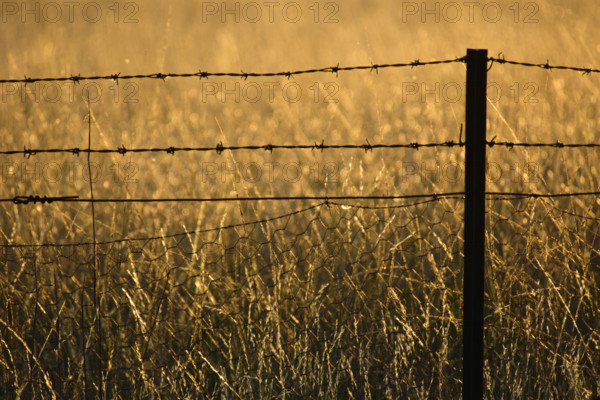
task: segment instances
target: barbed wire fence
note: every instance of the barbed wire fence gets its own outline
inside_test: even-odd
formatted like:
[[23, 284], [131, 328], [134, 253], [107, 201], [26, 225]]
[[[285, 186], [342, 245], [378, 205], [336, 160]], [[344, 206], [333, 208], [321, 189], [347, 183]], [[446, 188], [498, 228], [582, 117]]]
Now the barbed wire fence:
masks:
[[[459, 396], [465, 382], [460, 357], [464, 322], [461, 308], [451, 309], [463, 297], [463, 278], [455, 268], [464, 261], [463, 223], [454, 216], [464, 211], [466, 191], [412, 195], [141, 198], [98, 198], [91, 187], [89, 199], [73, 195], [24, 194], [0, 199], [16, 205], [70, 203], [108, 203], [310, 201], [318, 203], [278, 216], [162, 235], [73, 242], [15, 243], [6, 234], [0, 246], [4, 268], [1, 324], [4, 372], [1, 395], [61, 398], [69, 396], [110, 398], [191, 396], [236, 398], [286, 396], [294, 398], [337, 397], [382, 398]], [[556, 220], [579, 247], [554, 249], [553, 260], [567, 254], [569, 265], [584, 265], [583, 255], [598, 251], [596, 224], [600, 224], [600, 216], [591, 212], [580, 214], [559, 208], [549, 200], [600, 195], [592, 191], [567, 193], [485, 192], [488, 216], [496, 218], [484, 235], [492, 263], [506, 265], [533, 264], [521, 241], [507, 232], [522, 231], [517, 220], [527, 214], [542, 231], [557, 233]], [[295, 149], [316, 151], [469, 147], [462, 138], [440, 142], [336, 144], [273, 144], [201, 147], [91, 148], [91, 124], [88, 147], [1, 149], [0, 155], [32, 157], [43, 153], [88, 154], [97, 154], [161, 153], [172, 156], [185, 152], [276, 151]], [[0, 83], [103, 80], [229, 77], [238, 78], [282, 76], [292, 80], [295, 75], [424, 66], [467, 62], [467, 57], [437, 61], [322, 68], [272, 73], [169, 73], [4, 79]], [[575, 334], [559, 333], [572, 347], [585, 341], [588, 351], [579, 355], [586, 368], [583, 380], [598, 374], [598, 362], [593, 360], [593, 342], [599, 343], [592, 303], [584, 303], [581, 314], [567, 308], [565, 317], [573, 323]], [[600, 143], [547, 143], [482, 140], [483, 148], [597, 148]], [[486, 344], [495, 351], [488, 360], [506, 361], [506, 344], [494, 339], [501, 336], [504, 321], [487, 325]], [[496, 64], [598, 73], [598, 69], [512, 61], [488, 56], [489, 69]], [[554, 291], [560, 299], [560, 285], [575, 291], [578, 281], [555, 282], [553, 273], [537, 263], [534, 267], [545, 283], [540, 290]], [[530, 335], [550, 335], [555, 327], [533, 330], [524, 323], [518, 327]], [[562, 357], [566, 364], [569, 356], [547, 349], [540, 351], [528, 346], [542, 357]], [[490, 273], [496, 280], [487, 287], [490, 298], [499, 293], [497, 272]], [[510, 289], [515, 296], [536, 299], [533, 291]], [[392, 205], [366, 205], [366, 200], [393, 201]], [[518, 316], [525, 299], [509, 311]], [[576, 272], [589, 278], [589, 273], [580, 267]], [[440, 212], [427, 212], [434, 205]]]

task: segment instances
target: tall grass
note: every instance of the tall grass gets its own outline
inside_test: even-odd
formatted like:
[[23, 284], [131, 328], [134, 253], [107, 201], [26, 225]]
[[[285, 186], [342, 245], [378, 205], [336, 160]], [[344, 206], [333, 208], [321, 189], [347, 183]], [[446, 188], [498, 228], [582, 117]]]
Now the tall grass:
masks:
[[[351, 202], [327, 205], [316, 202], [257, 202], [96, 205], [96, 236], [100, 243], [126, 238], [170, 237], [98, 245], [96, 299], [94, 295], [92, 245], [3, 249], [0, 255], [0, 395], [4, 398], [94, 397], [102, 390], [107, 398], [457, 398], [461, 390], [462, 329], [463, 201], [452, 199], [429, 202]], [[341, 4], [337, 24], [312, 23], [308, 2], [300, 2], [308, 17], [299, 22], [222, 23], [216, 18], [202, 23], [201, 6], [141, 3], [138, 24], [115, 23], [109, 17], [97, 23], [6, 23], [13, 30], [0, 38], [7, 54], [0, 63], [1, 76], [12, 77], [104, 73], [215, 71], [257, 71], [449, 58], [464, 55], [466, 47], [483, 47], [517, 60], [600, 66], [599, 48], [590, 40], [597, 32], [593, 1], [567, 7], [558, 2], [540, 1], [538, 23], [514, 23], [509, 2], [499, 2], [508, 17], [500, 22], [422, 22], [416, 17], [403, 24], [398, 3], [349, 1]], [[240, 81], [230, 79], [145, 81], [100, 83], [101, 99], [93, 104], [92, 147], [185, 146], [315, 143], [383, 143], [458, 140], [464, 113], [464, 98], [443, 90], [464, 86], [465, 67], [458, 65], [322, 75]], [[595, 197], [488, 201], [485, 339], [485, 385], [487, 398], [588, 398], [599, 393], [600, 272], [594, 258], [598, 250], [598, 207]], [[94, 197], [170, 197], [410, 194], [463, 190], [462, 149], [422, 150], [244, 152], [92, 156], [100, 175], [94, 182]], [[598, 142], [598, 76], [495, 65], [488, 76], [502, 95], [488, 105], [488, 135], [496, 140]], [[17, 95], [4, 95], [0, 117], [1, 149], [87, 146], [87, 125], [83, 86], [60, 85], [62, 98], [48, 102], [48, 86], [19, 87]], [[569, 192], [598, 188], [597, 152], [593, 149], [493, 149], [489, 150], [489, 191]], [[15, 205], [3, 202], [0, 229], [3, 244], [91, 242], [92, 235], [91, 207], [86, 204]], [[4, 157], [2, 181], [4, 197], [32, 194], [89, 196], [85, 159], [73, 156], [39, 155], [30, 158]], [[287, 101], [280, 89], [291, 82], [303, 91], [298, 102]], [[236, 91], [242, 96], [207, 96], [208, 84]], [[242, 97], [251, 84], [264, 89], [258, 102]], [[246, 166], [259, 166], [262, 176], [249, 175]], [[101, 321], [97, 325], [94, 303], [99, 302]], [[268, 84], [275, 88], [273, 101], [268, 97]], [[416, 83], [420, 93], [408, 95]], [[423, 88], [435, 91], [421, 97]]]

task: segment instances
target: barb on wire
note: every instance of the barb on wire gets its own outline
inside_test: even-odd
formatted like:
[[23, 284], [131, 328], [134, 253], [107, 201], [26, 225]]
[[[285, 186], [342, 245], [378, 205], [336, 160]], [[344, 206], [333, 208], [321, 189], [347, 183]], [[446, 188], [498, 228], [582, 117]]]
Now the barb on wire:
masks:
[[418, 60], [404, 63], [373, 64], [369, 65], [349, 66], [340, 66], [339, 63], [335, 66], [282, 72], [254, 72], [250, 73], [242, 71], [240, 72], [209, 72], [200, 70], [192, 73], [162, 73], [121, 75], [121, 73], [102, 75], [96, 75], [82, 76], [79, 74], [75, 76], [51, 77], [33, 78], [25, 76], [24, 79], [0, 79], [0, 83], [23, 83], [27, 84], [37, 82], [70, 81], [77, 83], [82, 81], [103, 80], [112, 80], [118, 83], [118, 80], [135, 79], [159, 79], [164, 81], [167, 78], [185, 78], [196, 77], [200, 79], [211, 77], [237, 77], [245, 80], [249, 77], [269, 77], [280, 76], [289, 79], [297, 75], [320, 73], [330, 73], [338, 75], [339, 72], [344, 71], [361, 70], [378, 71], [379, 69], [423, 66], [456, 63], [464, 63], [466, 58], [464, 56], [459, 58], [422, 62]]
[[34, 204], [49, 204], [54, 202], [65, 201], [72, 201], [79, 198], [76, 196], [61, 196], [57, 197], [41, 196], [31, 195], [29, 196], [16, 196], [11, 199], [2, 199], [2, 202], [10, 201], [17, 205]]
[[123, 145], [113, 148], [100, 149], [80, 148], [66, 148], [30, 149], [26, 147], [22, 150], [6, 150], [0, 151], [0, 155], [22, 155], [27, 158], [44, 153], [68, 153], [78, 156], [82, 153], [111, 153], [123, 155], [130, 153], [164, 153], [173, 155], [177, 152], [211, 152], [216, 151], [217, 154], [221, 154], [226, 150], [236, 151], [241, 150], [263, 150], [273, 152], [273, 150], [306, 149], [312, 150], [339, 149], [360, 149], [368, 151], [379, 148], [383, 149], [402, 148], [419, 150], [419, 148], [432, 147], [463, 147], [466, 143], [452, 141], [423, 143], [415, 142], [408, 143], [378, 144], [371, 144], [367, 138], [366, 143], [360, 144], [346, 144], [326, 145], [322, 139], [321, 143], [309, 144], [287, 145], [264, 144], [258, 145], [230, 146], [224, 146], [220, 141], [216, 146], [202, 147], [177, 147], [173, 146], [163, 147], [141, 148], [127, 148]]
[[488, 57], [488, 59], [491, 63], [488, 70], [491, 69], [494, 63], [503, 64], [508, 64], [529, 67], [534, 67], [549, 70], [567, 70], [579, 72], [583, 73], [585, 75], [591, 75], [591, 73], [599, 73], [600, 69], [596, 68], [583, 67], [579, 67], [560, 65], [551, 65], [548, 59], [545, 63], [536, 63], [507, 60], [501, 52], [497, 57]]

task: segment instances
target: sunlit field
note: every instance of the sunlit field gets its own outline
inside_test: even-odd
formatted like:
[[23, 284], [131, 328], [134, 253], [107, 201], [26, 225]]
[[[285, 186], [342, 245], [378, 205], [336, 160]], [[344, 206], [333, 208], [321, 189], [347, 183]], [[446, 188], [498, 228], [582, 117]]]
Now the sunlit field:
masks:
[[[76, 153], [3, 154], [1, 158], [0, 398], [88, 398], [341, 399], [459, 398], [462, 390], [462, 321], [464, 197], [324, 200], [328, 197], [387, 196], [464, 192], [464, 147], [367, 148], [376, 144], [439, 143], [464, 140], [466, 65], [460, 63], [269, 77], [224, 77], [1, 83], [0, 150], [158, 148], [163, 151], [132, 153]], [[598, 2], [504, 1], [478, 3], [347, 0], [340, 2], [186, 2], [2, 3], [0, 79], [165, 73], [280, 72], [318, 68], [454, 59], [466, 55], [467, 48], [488, 48], [490, 56], [535, 63], [600, 68]], [[576, 197], [507, 199], [491, 195], [486, 203], [485, 398], [590, 399], [600, 395], [600, 206], [597, 194]], [[491, 63], [488, 75], [487, 137], [497, 142], [600, 143], [600, 75]], [[488, 192], [551, 193], [596, 192], [600, 189], [598, 148], [520, 147], [493, 146], [487, 149]], [[99, 199], [228, 198], [222, 201], [122, 202], [65, 202], [13, 204], [15, 196], [76, 196], [87, 199]], [[222, 146], [270, 145], [315, 145], [312, 149], [217, 150]], [[311, 196], [324, 199], [244, 200], [239, 198]], [[319, 149], [318, 145], [368, 145], [363, 149]], [[211, 151], [164, 151], [170, 147], [211, 147]]]

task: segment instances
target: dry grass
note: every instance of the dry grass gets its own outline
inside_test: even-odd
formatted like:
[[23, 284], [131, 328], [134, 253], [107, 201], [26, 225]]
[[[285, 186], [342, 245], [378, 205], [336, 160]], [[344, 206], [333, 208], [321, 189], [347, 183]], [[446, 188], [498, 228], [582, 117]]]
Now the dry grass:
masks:
[[[371, 202], [329, 206], [292, 202], [191, 204], [105, 205], [95, 207], [98, 241], [184, 233], [173, 238], [99, 245], [96, 292], [90, 246], [2, 250], [0, 282], [0, 396], [10, 398], [94, 397], [101, 381], [106, 398], [457, 398], [461, 391], [462, 239], [463, 204], [459, 199], [416, 204]], [[214, 71], [260, 71], [448, 58], [464, 55], [466, 47], [488, 48], [492, 56], [502, 51], [509, 59], [600, 66], [596, 4], [591, 1], [569, 6], [546, 0], [539, 2], [538, 24], [513, 23], [512, 2], [499, 1], [506, 16], [500, 23], [476, 22], [420, 22], [416, 16], [404, 23], [398, 2], [341, 2], [337, 24], [312, 23], [311, 2], [300, 2], [306, 18], [299, 22], [220, 23], [216, 17], [202, 24], [201, 6], [140, 3], [139, 24], [114, 23], [106, 2], [100, 2], [107, 16], [97, 23], [4, 23], [2, 77], [111, 73]], [[101, 82], [102, 98], [93, 105], [92, 147], [190, 146], [280, 143], [382, 143], [457, 140], [464, 113], [464, 98], [449, 102], [443, 89], [464, 85], [464, 66], [456, 65], [295, 77], [303, 95], [297, 103], [286, 101], [279, 88], [290, 83], [285, 79], [134, 81], [135, 87]], [[587, 398], [600, 394], [600, 270], [591, 260], [598, 249], [598, 204], [592, 196], [571, 199], [488, 201], [485, 387], [487, 398]], [[462, 190], [462, 173], [455, 180], [451, 166], [463, 165], [462, 150], [423, 150], [234, 152], [204, 154], [92, 156], [102, 174], [94, 183], [95, 197], [124, 197], [408, 194]], [[598, 76], [495, 65], [488, 76], [503, 92], [498, 102], [488, 105], [488, 136], [503, 140], [596, 142], [600, 124]], [[86, 104], [82, 100], [82, 86], [60, 85], [62, 97], [58, 102], [48, 102], [48, 86], [34, 86], [42, 98], [22, 92], [4, 97], [0, 117], [0, 148], [85, 146], [87, 142]], [[490, 191], [566, 192], [592, 190], [598, 188], [597, 149], [506, 149], [494, 147], [487, 154], [498, 175], [487, 185]], [[85, 204], [3, 205], [0, 226], [3, 243], [88, 242], [92, 237], [91, 207]], [[89, 196], [85, 158], [39, 154], [30, 158], [4, 157], [2, 171], [3, 197], [28, 194]], [[255, 83], [265, 89], [259, 102], [206, 96], [207, 84], [250, 90]], [[233, 164], [261, 166], [262, 176], [254, 182], [230, 171]], [[439, 88], [440, 99], [407, 95], [412, 85]], [[283, 179], [283, 165], [303, 166], [300, 179]], [[305, 210], [280, 219], [219, 230], [213, 228], [276, 217], [297, 210]], [[324, 95], [335, 88], [336, 103], [325, 103]], [[275, 86], [273, 102], [268, 100], [268, 85]], [[56, 165], [62, 169], [61, 179], [53, 179]], [[522, 2], [520, 18], [529, 10]], [[139, 102], [125, 103], [128, 94]], [[214, 180], [206, 169], [216, 168]]]

